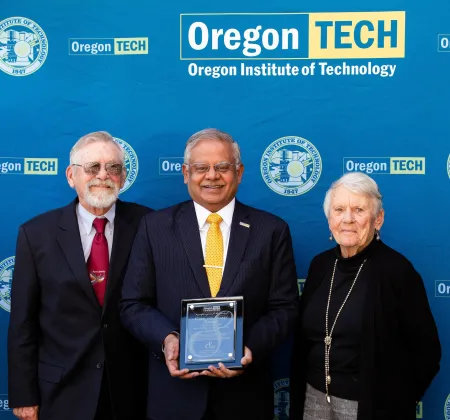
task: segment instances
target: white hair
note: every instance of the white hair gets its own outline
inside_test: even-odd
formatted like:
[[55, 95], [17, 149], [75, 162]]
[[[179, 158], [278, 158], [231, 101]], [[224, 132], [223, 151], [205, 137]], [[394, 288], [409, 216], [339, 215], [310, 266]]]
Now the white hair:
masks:
[[99, 142], [110, 143], [114, 145], [117, 149], [119, 153], [120, 164], [124, 164], [125, 158], [124, 150], [114, 139], [108, 132], [104, 131], [100, 131], [96, 132], [93, 132], [85, 135], [78, 140], [72, 148], [70, 152], [70, 164], [75, 164], [75, 157], [80, 150], [87, 145], [92, 143]]
[[374, 217], [378, 216], [383, 207], [382, 206], [382, 197], [377, 184], [372, 178], [365, 174], [360, 172], [351, 172], [345, 174], [331, 185], [325, 196], [323, 207], [327, 219], [329, 218], [331, 202], [331, 194], [337, 187], [342, 186], [353, 193], [367, 196], [372, 199], [374, 212]]
[[184, 158], [184, 163], [187, 164], [189, 163], [191, 151], [200, 141], [207, 140], [218, 140], [224, 142], [230, 143], [232, 148], [233, 155], [235, 162], [233, 162], [237, 165], [241, 163], [241, 158], [240, 149], [238, 143], [227, 133], [214, 128], [208, 128], [195, 133], [188, 139], [185, 147]]

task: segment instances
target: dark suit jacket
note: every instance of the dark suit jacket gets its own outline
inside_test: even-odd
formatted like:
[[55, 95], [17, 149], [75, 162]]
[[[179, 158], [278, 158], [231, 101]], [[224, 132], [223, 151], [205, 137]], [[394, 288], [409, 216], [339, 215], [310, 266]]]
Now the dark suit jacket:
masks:
[[145, 419], [146, 370], [148, 365], [145, 349], [121, 326], [118, 306], [120, 298], [122, 282], [131, 248], [140, 220], [150, 209], [133, 203], [117, 202], [114, 224], [114, 237], [106, 296], [103, 310], [98, 303], [89, 280], [79, 232], [75, 201], [67, 206], [40, 215], [20, 226], [17, 244], [15, 269], [12, 285], [12, 301], [8, 340], [9, 400], [10, 407], [40, 405], [40, 420], [90, 420], [94, 418], [104, 369], [108, 368], [111, 396], [116, 420]]
[[[166, 336], [173, 331], [179, 331], [181, 299], [211, 297], [205, 269], [198, 224], [193, 203], [189, 201], [148, 215], [143, 219], [136, 237], [123, 287], [122, 318], [125, 326], [150, 349], [150, 368], [148, 402], [148, 416], [157, 420], [201, 419], [205, 411], [207, 404], [214, 409], [217, 418], [250, 419], [273, 419], [273, 390], [268, 363], [268, 357], [272, 349], [291, 332], [296, 320], [298, 296], [295, 265], [288, 225], [276, 216], [244, 205], [236, 201], [225, 268], [218, 297], [243, 295], [244, 299], [244, 343], [253, 352], [253, 360], [242, 376], [231, 379], [222, 379], [201, 377], [189, 380], [170, 377], [160, 348]], [[240, 222], [250, 225], [244, 227]]]
[[[361, 338], [359, 383], [360, 387], [360, 398], [358, 406], [358, 420], [412, 420], [416, 418], [415, 403], [420, 400], [439, 369], [441, 350], [436, 326], [430, 309], [422, 279], [409, 261], [402, 255], [381, 242], [376, 242], [361, 274], [368, 280], [368, 288], [365, 300]], [[308, 343], [303, 336], [299, 323], [293, 355], [293, 370], [291, 375], [290, 416], [291, 420], [301, 420], [303, 416], [307, 369], [306, 362], [309, 349]], [[316, 256], [311, 263], [301, 299], [301, 314], [322, 281], [330, 281], [335, 255], [333, 248]]]

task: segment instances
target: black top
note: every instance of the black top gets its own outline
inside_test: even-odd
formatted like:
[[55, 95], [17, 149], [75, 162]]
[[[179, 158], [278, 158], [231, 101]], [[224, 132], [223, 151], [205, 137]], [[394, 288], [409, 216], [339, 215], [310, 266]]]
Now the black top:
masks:
[[[367, 291], [367, 279], [364, 275], [364, 265], [348, 299], [339, 316], [332, 334], [332, 342], [330, 354], [330, 369], [331, 383], [329, 387], [329, 393], [337, 397], [352, 400], [358, 400], [358, 380], [363, 310], [364, 302]], [[303, 334], [310, 344], [310, 349], [307, 359], [307, 382], [320, 391], [325, 392], [325, 347], [324, 343], [325, 331], [325, 315], [334, 263], [328, 269], [328, 274], [304, 309], [302, 320], [302, 326]], [[342, 258], [339, 245], [335, 249], [335, 257], [338, 261], [336, 268], [330, 302], [328, 322], [330, 332], [338, 311], [342, 304], [361, 266], [370, 256], [371, 252], [377, 245], [375, 238], [363, 251], [349, 258]]]
[[[361, 274], [361, 279], [366, 283], [367, 291], [362, 310], [362, 324], [358, 365], [359, 379], [358, 420], [416, 420], [416, 401], [420, 400], [439, 369], [441, 350], [435, 323], [430, 309], [422, 279], [409, 261], [401, 254], [379, 241], [374, 246]], [[290, 383], [290, 420], [299, 420], [303, 419], [303, 408], [307, 381], [308, 359], [311, 342], [304, 337], [300, 322], [294, 345]], [[336, 254], [333, 248], [316, 256], [311, 262], [300, 302], [300, 314], [301, 318], [323, 282], [329, 281]], [[331, 356], [333, 364], [334, 353], [332, 346]]]

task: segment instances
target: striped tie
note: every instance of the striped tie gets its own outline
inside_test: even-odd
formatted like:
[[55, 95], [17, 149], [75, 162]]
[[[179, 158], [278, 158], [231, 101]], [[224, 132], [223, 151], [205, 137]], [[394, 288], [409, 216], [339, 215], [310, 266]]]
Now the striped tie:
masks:
[[216, 296], [220, 288], [222, 278], [223, 264], [223, 242], [222, 233], [220, 229], [220, 224], [223, 220], [221, 216], [215, 213], [212, 213], [208, 216], [207, 221], [210, 225], [207, 233], [206, 246], [206, 253], [205, 263], [212, 298]]

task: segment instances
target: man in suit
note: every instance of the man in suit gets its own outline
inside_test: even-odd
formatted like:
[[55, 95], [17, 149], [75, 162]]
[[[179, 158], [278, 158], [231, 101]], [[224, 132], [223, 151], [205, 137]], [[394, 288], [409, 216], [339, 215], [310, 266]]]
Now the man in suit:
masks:
[[[153, 420], [229, 420], [268, 420], [273, 418], [273, 387], [270, 375], [269, 357], [272, 349], [291, 332], [296, 320], [298, 293], [296, 283], [296, 272], [289, 228], [283, 220], [269, 213], [246, 206], [234, 199], [244, 171], [238, 144], [227, 134], [214, 129], [206, 129], [191, 136], [186, 145], [183, 169], [184, 180], [192, 200], [145, 216], [137, 233], [124, 283], [121, 310], [122, 321], [132, 334], [146, 345], [150, 351], [150, 366], [147, 416]], [[182, 299], [213, 297], [244, 296], [244, 356], [241, 361], [244, 369], [230, 370], [221, 363], [198, 373], [179, 368], [179, 345], [180, 307]]]
[[8, 339], [9, 401], [15, 415], [22, 420], [116, 420], [145, 419], [147, 378], [143, 373], [148, 365], [145, 349], [121, 326], [119, 314], [119, 305], [122, 283], [130, 251], [140, 220], [150, 209], [139, 205], [118, 200], [118, 194], [125, 181], [124, 151], [107, 132], [95, 132], [82, 137], [74, 146], [70, 154], [70, 164], [66, 171], [68, 183], [76, 192], [78, 197], [70, 205], [39, 215], [19, 227], [15, 268], [12, 286], [11, 314]]

